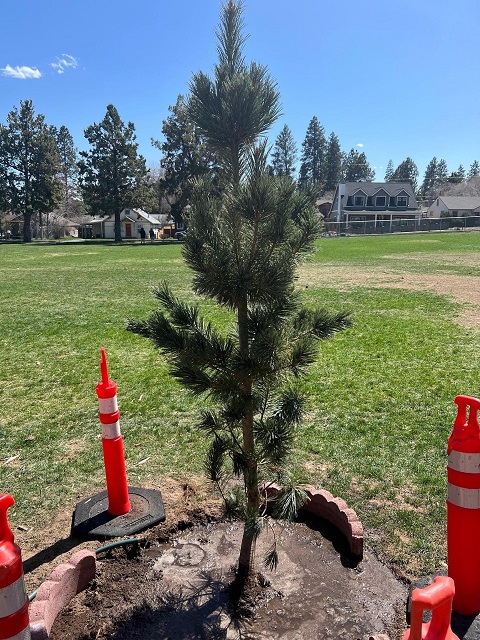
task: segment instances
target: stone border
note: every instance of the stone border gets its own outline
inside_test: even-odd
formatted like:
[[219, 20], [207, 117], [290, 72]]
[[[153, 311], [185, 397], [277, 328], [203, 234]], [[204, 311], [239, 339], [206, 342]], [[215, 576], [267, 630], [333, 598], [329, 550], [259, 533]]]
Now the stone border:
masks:
[[86, 588], [89, 583], [94, 579], [96, 572], [96, 558], [95, 553], [88, 550], [81, 550], [72, 555], [68, 562], [60, 565], [53, 570], [49, 579], [40, 585], [35, 599], [29, 607], [29, 613], [31, 640], [48, 640], [50, 631], [56, 618], [62, 609], [70, 602], [73, 597]]
[[[349, 507], [343, 499], [334, 497], [331, 493], [325, 490], [307, 486], [306, 491], [309, 500], [300, 510], [314, 515], [325, 520], [341, 532], [346, 539], [352, 555], [358, 558], [363, 558], [363, 550], [364, 532], [363, 527], [355, 511]], [[277, 493], [281, 490], [282, 486], [275, 484], [263, 485], [268, 499], [273, 501]]]

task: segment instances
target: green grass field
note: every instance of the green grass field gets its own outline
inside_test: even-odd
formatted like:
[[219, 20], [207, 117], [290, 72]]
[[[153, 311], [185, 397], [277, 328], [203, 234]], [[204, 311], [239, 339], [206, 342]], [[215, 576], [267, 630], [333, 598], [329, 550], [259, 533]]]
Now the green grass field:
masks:
[[[446, 558], [445, 536], [446, 444], [455, 414], [454, 398], [457, 394], [480, 395], [480, 330], [464, 327], [456, 321], [463, 305], [448, 294], [372, 285], [362, 274], [391, 272], [412, 274], [421, 281], [423, 274], [477, 276], [480, 247], [480, 233], [448, 233], [381, 237], [333, 238], [319, 240], [314, 258], [301, 269], [299, 283], [306, 303], [353, 311], [355, 326], [323, 343], [320, 355], [305, 384], [309, 399], [308, 416], [298, 433], [296, 454], [292, 466], [297, 479], [323, 487], [345, 499], [366, 526], [366, 543], [409, 577], [444, 568]], [[166, 278], [177, 293], [191, 299], [190, 274], [182, 263], [180, 245], [59, 244], [0, 245], [1, 328], [0, 377], [0, 491], [12, 493], [17, 503], [10, 517], [13, 524], [43, 528], [61, 508], [74, 508], [77, 501], [105, 487], [95, 386], [100, 379], [99, 361], [101, 345], [106, 348], [111, 378], [117, 383], [130, 484], [161, 484], [163, 477], [185, 478], [203, 472], [204, 436], [194, 428], [198, 404], [168, 374], [164, 361], [149, 342], [124, 330], [126, 317], [143, 318], [156, 306], [150, 288]], [[210, 319], [226, 327], [230, 316], [210, 303], [201, 302]], [[337, 286], [335, 268], [351, 270], [350, 286]]]

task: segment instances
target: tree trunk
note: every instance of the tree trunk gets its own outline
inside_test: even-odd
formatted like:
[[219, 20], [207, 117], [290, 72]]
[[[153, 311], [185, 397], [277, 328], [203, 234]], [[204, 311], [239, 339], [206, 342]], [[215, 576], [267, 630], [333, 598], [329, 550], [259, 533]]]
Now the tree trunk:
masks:
[[[242, 420], [243, 448], [246, 459], [244, 477], [247, 501], [247, 514], [250, 518], [258, 515], [260, 503], [260, 496], [258, 484], [258, 467], [256, 457], [253, 424], [252, 378], [247, 377], [242, 384], [242, 389], [244, 396], [244, 414]], [[255, 549], [256, 537], [249, 526], [245, 526], [242, 539], [237, 572], [237, 579], [242, 587], [253, 578], [255, 566]], [[240, 352], [244, 358], [248, 358], [249, 352], [248, 329], [248, 309], [247, 300], [243, 299], [237, 307]]]
[[23, 215], [23, 242], [31, 242], [32, 240], [31, 221], [32, 215], [31, 211], [25, 211]]
[[121, 242], [122, 240], [121, 234], [120, 217], [120, 212], [117, 207], [115, 212], [114, 227], [115, 242]]

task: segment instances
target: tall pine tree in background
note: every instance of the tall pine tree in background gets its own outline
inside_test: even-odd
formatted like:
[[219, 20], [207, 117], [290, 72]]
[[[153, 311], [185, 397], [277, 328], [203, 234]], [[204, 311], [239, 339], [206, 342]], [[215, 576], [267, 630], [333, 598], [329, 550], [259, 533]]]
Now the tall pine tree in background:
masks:
[[466, 178], [466, 173], [465, 169], [461, 163], [456, 171], [452, 172], [447, 179], [448, 183], [454, 184], [458, 184], [464, 182]]
[[387, 182], [391, 181], [392, 176], [394, 172], [394, 168], [393, 161], [390, 159], [388, 162], [386, 169], [384, 180]]
[[438, 167], [438, 163], [436, 157], [433, 157], [431, 161], [428, 164], [426, 168], [423, 181], [420, 190], [421, 195], [424, 199], [428, 197], [434, 197], [436, 188], [438, 183], [437, 177]]
[[325, 163], [326, 145], [325, 132], [323, 127], [319, 122], [315, 115], [309, 123], [302, 146], [301, 163], [299, 175], [299, 186], [301, 189], [307, 187], [307, 185], [314, 186], [322, 192], [325, 180]]
[[471, 165], [468, 172], [468, 178], [470, 178], [475, 177], [480, 175], [480, 163], [476, 160], [474, 160]]
[[370, 166], [364, 152], [359, 152], [352, 148], [348, 154], [344, 156], [342, 167], [343, 178], [344, 182], [357, 182], [361, 181], [372, 182], [375, 176], [375, 171]]
[[163, 123], [162, 130], [164, 138], [163, 142], [152, 139], [152, 144], [160, 150], [163, 154], [161, 161], [163, 172], [158, 184], [161, 193], [165, 198], [170, 207], [170, 213], [179, 224], [183, 221], [184, 211], [190, 203], [194, 179], [208, 173], [216, 174], [216, 165], [214, 155], [205, 143], [204, 138], [188, 116], [186, 110], [186, 99], [180, 94], [175, 105], [169, 107], [170, 115]]
[[[218, 57], [212, 79], [200, 71], [191, 82], [190, 116], [219, 158], [224, 188], [220, 195], [206, 176], [195, 183], [183, 253], [186, 263], [192, 269], [194, 292], [230, 310], [236, 322], [228, 334], [201, 316], [198, 306], [181, 302], [165, 283], [154, 292], [161, 306], [147, 321], [129, 320], [128, 329], [150, 339], [170, 363], [172, 374], [196, 395], [210, 398], [198, 425], [211, 442], [206, 465], [210, 477], [219, 487], [226, 501], [244, 521], [236, 583], [241, 589], [255, 579], [255, 544], [267, 518], [264, 492], [260, 490], [262, 481], [278, 480], [285, 486], [276, 504], [278, 514], [292, 518], [305, 495], [289, 483], [285, 470], [304, 403], [298, 384], [308, 366], [315, 361], [318, 339], [325, 338], [349, 324], [348, 314], [302, 308], [299, 295], [294, 289], [296, 267], [303, 254], [311, 248], [319, 230], [317, 213], [308, 190], [298, 191], [291, 179], [272, 176], [266, 172], [266, 142], [259, 141], [279, 115], [279, 95], [266, 67], [253, 63], [247, 65], [243, 58], [242, 5], [231, 0], [223, 8], [218, 34]], [[265, 563], [274, 568], [277, 558], [274, 544]], [[230, 473], [238, 478], [232, 486]]]
[[51, 128], [47, 126], [43, 115], [35, 113], [32, 100], [21, 101], [19, 110], [15, 107], [7, 116], [7, 123], [0, 126], [0, 210], [9, 211], [23, 218], [23, 240], [30, 243], [32, 239], [32, 218], [38, 215], [40, 226], [42, 226], [42, 214], [49, 212], [57, 206], [61, 200], [61, 186], [58, 178], [59, 166], [59, 157], [55, 139], [52, 135]]
[[325, 179], [324, 190], [325, 192], [334, 191], [338, 183], [340, 183], [342, 179], [342, 154], [338, 137], [332, 132], [328, 138], [326, 155], [325, 158]]
[[409, 182], [411, 185], [415, 194], [417, 192], [418, 184], [417, 179], [419, 174], [418, 169], [414, 161], [408, 156], [395, 170], [391, 178], [391, 181], [400, 182]]
[[114, 215], [115, 242], [121, 241], [120, 213], [125, 207], [140, 206], [139, 195], [147, 174], [145, 159], [138, 154], [134, 124], [130, 121], [126, 126], [122, 121], [116, 108], [112, 105], [108, 105], [105, 117], [99, 124], [94, 123], [85, 130], [85, 136], [91, 146], [90, 150], [80, 152], [81, 159], [79, 163], [80, 183], [84, 199], [91, 212], [95, 214]]
[[56, 142], [59, 156], [59, 178], [62, 185], [63, 195], [62, 208], [64, 214], [69, 214], [71, 202], [77, 194], [76, 190], [78, 174], [77, 153], [72, 136], [66, 126], [62, 125], [58, 130], [56, 127], [51, 127], [51, 132]]
[[297, 158], [297, 147], [290, 128], [285, 124], [276, 139], [272, 153], [272, 165], [274, 175], [282, 177], [293, 177], [295, 172], [295, 165]]
[[448, 182], [449, 173], [446, 161], [442, 159], [437, 163], [436, 183], [436, 187], [442, 186]]

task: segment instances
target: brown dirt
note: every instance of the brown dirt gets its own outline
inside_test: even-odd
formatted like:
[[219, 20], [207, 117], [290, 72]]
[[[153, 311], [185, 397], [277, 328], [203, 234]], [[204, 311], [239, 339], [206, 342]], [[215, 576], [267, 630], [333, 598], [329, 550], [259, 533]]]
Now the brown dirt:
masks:
[[[276, 573], [264, 573], [265, 580], [244, 608], [250, 615], [240, 618], [232, 614], [229, 607], [228, 590], [238, 552], [241, 529], [236, 523], [219, 522], [195, 527], [175, 536], [171, 544], [152, 543], [149, 548], [141, 550], [118, 550], [99, 562], [97, 579], [91, 587], [75, 598], [54, 624], [50, 640], [135, 640], [174, 640], [204, 638], [266, 640], [311, 638], [367, 640], [376, 634], [387, 634], [391, 639], [401, 638], [407, 593], [406, 587], [395, 579], [388, 569], [368, 553], [360, 564], [350, 563], [334, 537], [333, 542], [319, 532], [302, 523], [289, 524], [276, 522], [273, 527], [279, 543], [279, 567]], [[261, 538], [259, 554], [267, 550], [271, 541]]]
[[[346, 545], [325, 523], [274, 524], [279, 544], [280, 563], [276, 573], [265, 572], [266, 582], [249, 604], [248, 610], [254, 617], [239, 620], [229, 612], [227, 587], [233, 576], [232, 570], [237, 558], [240, 529], [236, 524], [221, 522], [220, 502], [199, 479], [186, 482], [169, 481], [156, 488], [161, 490], [167, 514], [167, 521], [138, 536], [146, 539], [143, 545], [119, 549], [98, 556], [97, 579], [87, 590], [77, 596], [58, 618], [51, 633], [51, 640], [135, 640], [173, 640], [201, 638], [239, 638], [264, 640], [314, 638], [347, 638], [351, 640], [366, 640], [386, 634], [393, 640], [400, 638], [405, 619], [406, 587], [367, 550], [360, 564], [349, 558]], [[50, 575], [53, 568], [64, 562], [77, 550], [84, 547], [94, 550], [105, 543], [69, 539], [71, 513], [65, 512], [57, 517], [52, 528], [37, 533], [29, 546], [18, 541], [23, 547], [27, 591], [31, 591]], [[259, 558], [272, 542], [271, 535], [267, 532], [261, 537]]]
[[[70, 537], [70, 533], [73, 513], [71, 509], [66, 509], [57, 514], [53, 522], [43, 529], [14, 529], [15, 542], [21, 547], [27, 592], [31, 592], [38, 588], [39, 584], [48, 578], [55, 567], [67, 561], [72, 554], [84, 548], [93, 550], [109, 542], [87, 541]], [[221, 505], [217, 495], [213, 493], [206, 481], [201, 478], [191, 477], [184, 481], [167, 478], [159, 485], [152, 485], [148, 488], [160, 490], [167, 515], [167, 521], [139, 537], [148, 537], [153, 535], [154, 539], [168, 541], [175, 532], [198, 523], [220, 518]]]

